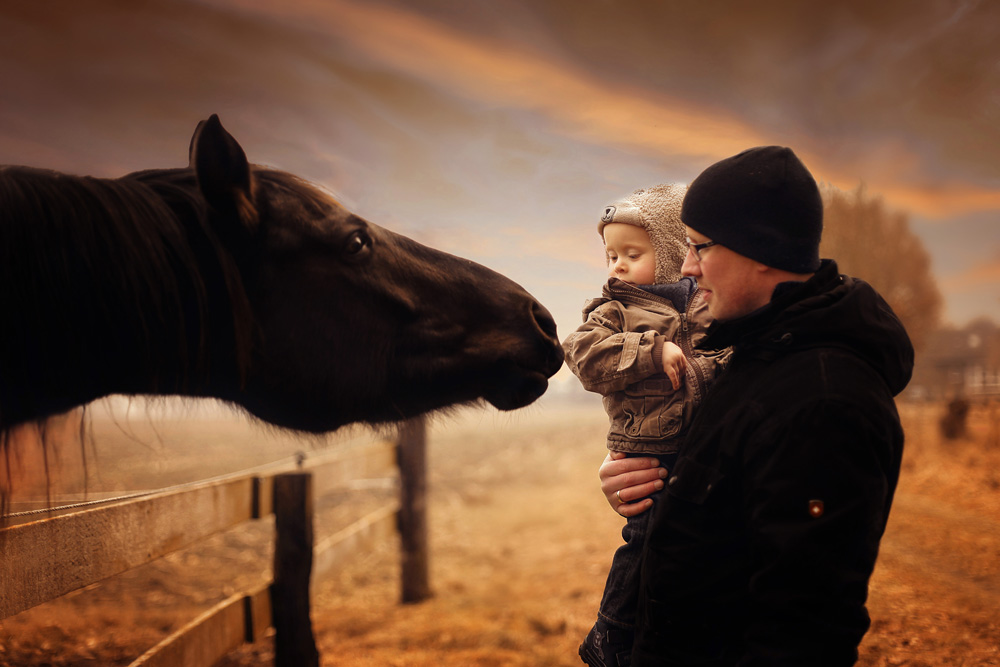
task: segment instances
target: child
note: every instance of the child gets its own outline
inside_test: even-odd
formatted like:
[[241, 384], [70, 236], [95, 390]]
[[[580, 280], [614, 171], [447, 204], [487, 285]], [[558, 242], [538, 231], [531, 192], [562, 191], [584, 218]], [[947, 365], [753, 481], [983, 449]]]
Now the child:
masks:
[[[706, 305], [694, 279], [681, 277], [681, 269], [688, 247], [680, 213], [686, 185], [661, 185], [636, 191], [624, 199], [606, 208], [597, 228], [605, 242], [609, 277], [601, 298], [590, 301], [584, 309], [584, 324], [563, 342], [567, 364], [588, 391], [600, 393], [610, 420], [607, 448], [631, 456], [655, 456], [668, 471], [676, 461], [684, 431], [707, 388], [728, 359], [728, 352], [710, 356], [694, 350], [710, 321]], [[593, 667], [612, 667], [629, 664], [637, 600], [641, 547], [651, 512], [646, 511], [628, 519], [622, 533], [625, 543], [614, 555], [597, 621], [578, 650], [583, 661]]]

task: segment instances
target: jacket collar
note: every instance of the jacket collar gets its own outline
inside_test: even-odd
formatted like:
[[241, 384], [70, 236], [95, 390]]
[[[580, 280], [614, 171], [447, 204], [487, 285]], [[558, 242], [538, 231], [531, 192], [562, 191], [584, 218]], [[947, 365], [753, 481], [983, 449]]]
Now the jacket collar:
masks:
[[905, 329], [890, 307], [873, 288], [862, 280], [839, 275], [836, 263], [831, 260], [823, 260], [821, 267], [808, 281], [780, 285], [775, 291], [768, 305], [740, 319], [713, 324], [699, 348], [720, 349], [731, 345], [739, 356], [746, 355], [763, 359], [775, 359], [792, 351], [816, 347], [841, 348], [864, 360], [880, 374], [894, 395], [905, 387], [911, 377], [914, 355], [913, 348]]
[[721, 349], [731, 346], [737, 347], [759, 339], [761, 335], [770, 330], [789, 310], [802, 301], [829, 291], [842, 281], [836, 261], [824, 258], [818, 271], [807, 281], [791, 281], [777, 285], [768, 304], [744, 316], [733, 320], [713, 323], [709, 329], [706, 337], [697, 347], [704, 349]]

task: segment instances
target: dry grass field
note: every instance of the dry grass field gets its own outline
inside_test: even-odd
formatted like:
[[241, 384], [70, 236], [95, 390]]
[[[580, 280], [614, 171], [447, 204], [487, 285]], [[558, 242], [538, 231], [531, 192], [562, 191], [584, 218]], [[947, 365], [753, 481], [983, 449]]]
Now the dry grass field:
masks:
[[[622, 521], [604, 502], [595, 475], [603, 455], [604, 415], [598, 403], [572, 408], [544, 402], [511, 415], [485, 410], [464, 410], [433, 422], [429, 448], [432, 599], [416, 605], [399, 605], [399, 569], [396, 545], [389, 543], [322, 582], [315, 597], [313, 619], [323, 665], [417, 666], [430, 665], [579, 666], [576, 647], [591, 624]], [[870, 592], [873, 627], [863, 643], [860, 665], [867, 667], [980, 667], [1000, 665], [1000, 447], [995, 410], [973, 409], [968, 437], [944, 443], [937, 432], [940, 404], [901, 405], [908, 437], [902, 480]], [[125, 665], [184, 621], [236, 590], [266, 576], [270, 555], [265, 545], [270, 525], [262, 521], [0, 622], [0, 665]], [[150, 422], [134, 416], [117, 424], [94, 418], [95, 451], [90, 452], [88, 492], [94, 495], [182, 482], [251, 466], [349, 438], [374, 436], [354, 430], [323, 441], [304, 441], [232, 420], [199, 415], [191, 419]], [[373, 489], [343, 494], [319, 514], [317, 532], [322, 535], [377, 501], [382, 491]], [[271, 642], [266, 638], [227, 657], [226, 667], [255, 667], [271, 664]], [[65, 455], [52, 496], [79, 483], [79, 451]]]

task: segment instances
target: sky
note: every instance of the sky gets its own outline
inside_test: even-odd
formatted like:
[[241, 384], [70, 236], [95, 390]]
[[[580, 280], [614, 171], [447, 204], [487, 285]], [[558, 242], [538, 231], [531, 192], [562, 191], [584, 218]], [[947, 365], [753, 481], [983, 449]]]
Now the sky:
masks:
[[944, 322], [960, 325], [983, 315], [1000, 322], [1000, 96], [1000, 3], [950, 0], [895, 0], [700, 2], [581, 0], [91, 0], [1, 0], [0, 22], [0, 164], [21, 164], [110, 178], [143, 168], [186, 166], [189, 140], [197, 122], [216, 112], [253, 162], [290, 171], [327, 188], [348, 208], [377, 224], [496, 269], [523, 285], [554, 313], [563, 337], [578, 325], [582, 306], [606, 280], [596, 223], [605, 205], [637, 188], [667, 182], [689, 182], [711, 163], [758, 144], [791, 146], [819, 181], [850, 191], [860, 184], [909, 217], [911, 228], [925, 244], [944, 297]]

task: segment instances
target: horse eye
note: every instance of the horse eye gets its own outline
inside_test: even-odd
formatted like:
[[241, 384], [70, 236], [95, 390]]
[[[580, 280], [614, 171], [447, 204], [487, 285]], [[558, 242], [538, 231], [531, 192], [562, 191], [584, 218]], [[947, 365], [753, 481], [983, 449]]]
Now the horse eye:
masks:
[[346, 254], [354, 258], [361, 256], [364, 252], [370, 248], [371, 244], [370, 237], [359, 231], [353, 233], [348, 239], [345, 245], [344, 250]]

